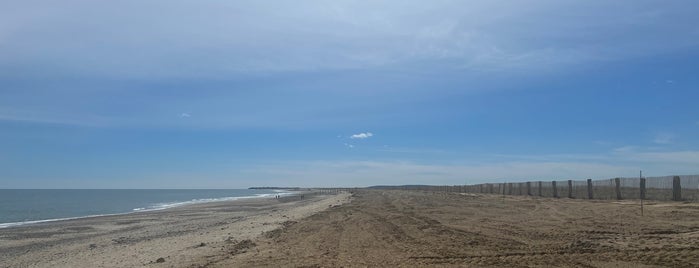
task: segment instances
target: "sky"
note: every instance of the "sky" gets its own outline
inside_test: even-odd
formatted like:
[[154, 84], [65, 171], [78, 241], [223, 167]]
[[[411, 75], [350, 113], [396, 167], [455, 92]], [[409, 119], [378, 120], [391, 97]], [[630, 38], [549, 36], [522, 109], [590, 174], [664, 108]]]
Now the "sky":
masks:
[[636, 177], [641, 169], [646, 176], [699, 173], [699, 16], [697, 1], [406, 1], [164, 1], [59, 1], [7, 0], [0, 9], [0, 188], [244, 188], [254, 186], [348, 187], [413, 184], [451, 185], [509, 181]]

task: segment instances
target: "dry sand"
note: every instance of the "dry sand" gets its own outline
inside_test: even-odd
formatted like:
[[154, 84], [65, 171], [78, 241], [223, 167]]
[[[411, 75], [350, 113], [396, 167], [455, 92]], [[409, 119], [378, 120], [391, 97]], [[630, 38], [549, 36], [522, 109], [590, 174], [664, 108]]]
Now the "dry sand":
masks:
[[646, 203], [644, 216], [640, 215], [639, 201], [596, 201], [488, 195], [477, 195], [390, 191], [366, 191], [357, 193], [351, 203], [324, 211], [266, 236], [256, 241], [256, 250], [237, 255], [211, 266], [218, 267], [280, 267], [417, 267], [440, 266], [485, 267], [699, 267], [699, 203]]
[[646, 204], [642, 217], [638, 201], [597, 201], [490, 195], [456, 194], [398, 191], [366, 191], [355, 192], [349, 203], [349, 195], [332, 196], [282, 203], [272, 200], [212, 204], [188, 207], [154, 213], [99, 218], [24, 228], [0, 230], [0, 267], [38, 266], [53, 267], [427, 267], [433, 266], [490, 267], [696, 267], [699, 262], [699, 203], [654, 202]]
[[264, 233], [277, 229], [291, 221], [296, 221], [328, 208], [349, 201], [349, 193], [340, 195], [308, 196], [303, 200], [298, 197], [285, 197], [281, 199], [263, 198], [201, 204], [157, 211], [111, 216], [89, 218], [0, 229], [0, 267], [199, 267], [218, 262], [227, 258], [254, 248], [254, 239]]

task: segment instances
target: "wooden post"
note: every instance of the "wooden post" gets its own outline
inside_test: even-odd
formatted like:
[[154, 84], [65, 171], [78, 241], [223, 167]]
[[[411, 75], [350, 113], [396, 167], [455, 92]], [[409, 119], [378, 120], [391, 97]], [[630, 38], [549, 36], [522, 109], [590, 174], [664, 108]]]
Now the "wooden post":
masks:
[[542, 197], [543, 196], [542, 187], [542, 181], [538, 181], [538, 196]]
[[640, 199], [643, 200], [646, 198], [646, 179], [644, 178], [640, 178]]
[[681, 184], [680, 177], [678, 176], [674, 176], [673, 179], [673, 189], [672, 191], [673, 201], [680, 201], [682, 200], [681, 193]]
[[518, 191], [518, 195], [522, 195], [523, 193], [523, 188], [524, 188], [522, 183], [518, 183], [517, 185]]
[[572, 180], [568, 180], [568, 198], [573, 198], [573, 189]]
[[530, 196], [532, 195], [531, 190], [531, 182], [526, 182], [527, 195]]
[[558, 196], [559, 198], [557, 189], [556, 185], [556, 181], [552, 181], [553, 196], [554, 198], [558, 198]]
[[508, 195], [512, 195], [513, 193], [513, 184], [511, 183], [509, 183], [507, 184], [508, 188], [507, 186], [508, 190]]
[[622, 198], [621, 191], [620, 178], [616, 178], [614, 179], [615, 185], [616, 199], [619, 200], [623, 199]]
[[588, 199], [593, 199], [593, 192], [592, 181], [591, 179], [587, 179], [587, 187]]

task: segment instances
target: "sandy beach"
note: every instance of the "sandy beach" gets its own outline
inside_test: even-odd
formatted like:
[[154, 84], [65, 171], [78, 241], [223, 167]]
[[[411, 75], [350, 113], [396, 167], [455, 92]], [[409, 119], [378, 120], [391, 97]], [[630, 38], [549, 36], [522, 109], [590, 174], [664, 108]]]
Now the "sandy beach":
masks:
[[0, 229], [0, 267], [200, 267], [219, 262], [253, 248], [257, 237], [323, 210], [349, 201], [349, 193], [336, 195], [307, 196], [302, 200], [297, 196], [278, 198], [254, 198], [223, 202], [206, 203], [156, 211], [62, 221]]
[[489, 195], [457, 194], [396, 191], [364, 191], [356, 194], [351, 203], [321, 212], [257, 241], [256, 249], [212, 265], [218, 267], [484, 267], [695, 267], [699, 261], [699, 203], [653, 202], [645, 204], [642, 217], [638, 200], [618, 201], [597, 201]]
[[204, 204], [161, 211], [69, 221], [0, 230], [0, 266], [5, 267], [444, 267], [695, 267], [699, 260], [699, 204], [678, 202], [645, 202], [643, 214], [638, 200], [608, 201], [409, 191], [387, 191], [361, 190], [352, 194], [329, 195], [307, 198], [262, 199]]

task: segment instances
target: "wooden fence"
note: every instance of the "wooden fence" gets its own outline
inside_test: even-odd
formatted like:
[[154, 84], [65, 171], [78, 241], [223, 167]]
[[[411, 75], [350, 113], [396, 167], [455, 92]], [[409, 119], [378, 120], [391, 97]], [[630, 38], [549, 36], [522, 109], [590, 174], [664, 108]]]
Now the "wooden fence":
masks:
[[556, 198], [621, 200], [626, 199], [661, 200], [674, 201], [699, 201], [699, 175], [685, 175], [681, 176], [674, 176], [639, 178], [616, 178], [601, 180], [560, 180], [490, 183], [467, 185], [435, 186], [423, 185], [399, 186], [382, 186], [376, 188], [450, 192], [534, 196]]

